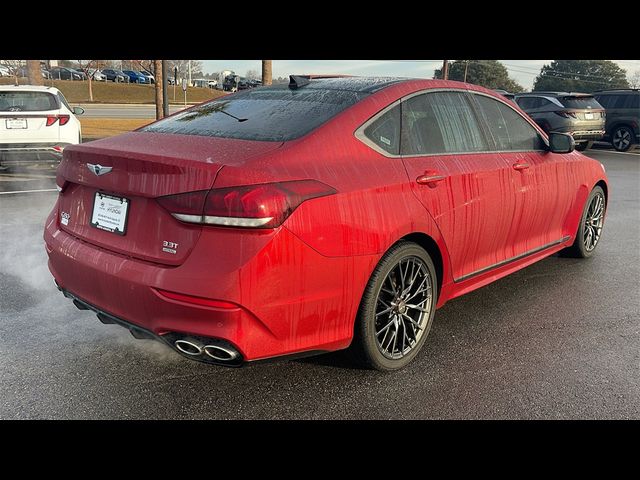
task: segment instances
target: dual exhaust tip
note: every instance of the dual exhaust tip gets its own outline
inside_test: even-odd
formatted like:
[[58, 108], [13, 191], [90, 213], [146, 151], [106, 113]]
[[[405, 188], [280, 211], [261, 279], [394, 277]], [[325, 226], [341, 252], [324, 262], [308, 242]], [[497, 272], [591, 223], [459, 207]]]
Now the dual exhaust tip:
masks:
[[210, 344], [202, 346], [192, 341], [184, 339], [180, 339], [173, 342], [176, 349], [185, 354], [193, 357], [197, 357], [205, 355], [218, 362], [228, 363], [238, 359], [239, 353], [231, 348], [219, 345]]

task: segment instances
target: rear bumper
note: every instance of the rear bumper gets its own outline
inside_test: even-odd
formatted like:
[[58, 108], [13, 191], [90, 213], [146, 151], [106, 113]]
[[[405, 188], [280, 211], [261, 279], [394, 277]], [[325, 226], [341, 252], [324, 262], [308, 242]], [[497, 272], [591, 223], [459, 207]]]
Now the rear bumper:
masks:
[[575, 141], [593, 141], [602, 139], [605, 133], [604, 128], [587, 128], [576, 126], [567, 126], [565, 127], [555, 128], [551, 129], [552, 132], [567, 133], [571, 134]]
[[56, 142], [54, 143], [20, 144], [0, 144], [0, 161], [4, 162], [18, 161], [22, 162], [27, 161], [37, 161], [46, 160], [59, 161], [61, 160], [64, 148], [71, 144]]
[[[353, 323], [364, 287], [377, 258], [355, 257], [334, 258], [321, 256], [285, 228], [266, 238], [261, 234], [247, 240], [230, 242], [229, 233], [214, 234], [208, 239], [203, 235], [186, 261], [181, 266], [171, 267], [133, 259], [94, 246], [58, 229], [57, 206], [46, 221], [44, 236], [49, 268], [60, 288], [89, 305], [95, 312], [104, 312], [130, 327], [139, 328], [170, 344], [177, 334], [228, 342], [239, 352], [244, 362], [312, 351], [330, 351], [345, 348], [350, 344], [353, 333]], [[232, 309], [197, 305], [165, 297], [158, 290], [214, 299], [232, 303]]]

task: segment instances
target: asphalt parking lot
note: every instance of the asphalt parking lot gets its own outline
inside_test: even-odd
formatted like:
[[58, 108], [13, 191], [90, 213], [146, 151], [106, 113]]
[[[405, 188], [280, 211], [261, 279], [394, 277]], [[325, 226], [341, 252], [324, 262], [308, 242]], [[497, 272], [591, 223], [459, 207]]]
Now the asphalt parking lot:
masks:
[[[392, 375], [349, 367], [341, 353], [301, 360], [257, 365], [241, 369], [214, 367], [184, 359], [161, 344], [134, 339], [126, 330], [114, 325], [102, 325], [92, 313], [79, 311], [57, 291], [48, 272], [42, 238], [43, 222], [55, 200], [54, 169], [49, 165], [13, 168], [0, 174], [0, 419], [52, 418], [57, 419], [415, 419], [436, 418], [505, 419], [640, 419], [640, 154], [622, 154], [608, 150], [590, 150], [585, 153], [604, 162], [611, 182], [610, 202], [604, 233], [596, 255], [588, 260], [550, 257], [517, 273], [447, 304], [438, 311], [427, 345], [407, 368]], [[33, 193], [5, 193], [29, 190]]]

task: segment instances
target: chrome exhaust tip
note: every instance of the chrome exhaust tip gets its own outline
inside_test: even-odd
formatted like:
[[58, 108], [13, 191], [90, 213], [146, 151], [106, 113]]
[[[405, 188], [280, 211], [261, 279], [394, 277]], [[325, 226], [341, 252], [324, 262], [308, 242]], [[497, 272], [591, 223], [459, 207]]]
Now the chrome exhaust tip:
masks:
[[203, 349], [205, 354], [215, 360], [223, 362], [227, 362], [235, 360], [239, 355], [236, 351], [229, 348], [218, 345], [206, 345]]
[[179, 351], [187, 355], [193, 356], [197, 356], [202, 355], [203, 349], [198, 345], [190, 341], [181, 339], [175, 341], [174, 345]]

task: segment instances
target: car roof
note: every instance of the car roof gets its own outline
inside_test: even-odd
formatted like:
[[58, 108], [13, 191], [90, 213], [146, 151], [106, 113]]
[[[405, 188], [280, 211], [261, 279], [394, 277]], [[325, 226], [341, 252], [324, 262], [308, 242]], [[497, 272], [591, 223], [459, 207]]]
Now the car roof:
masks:
[[573, 97], [590, 96], [594, 96], [591, 94], [579, 92], [573, 92], [551, 91], [535, 91], [533, 92], [520, 93], [516, 94], [517, 97], [530, 96], [541, 96], [564, 97]]
[[596, 91], [593, 93], [602, 94], [607, 94], [614, 93], [618, 94], [623, 93], [640, 93], [640, 89], [634, 88], [629, 88], [627, 89], [618, 89], [602, 90]]
[[375, 77], [329, 76], [300, 75], [300, 77], [309, 79], [309, 83], [302, 88], [330, 90], [352, 91], [364, 93], [372, 93], [391, 85], [401, 82], [415, 80], [410, 78], [402, 77]]
[[56, 94], [60, 91], [56, 88], [47, 86], [25, 85], [18, 85], [20, 86], [12, 85], [0, 85], [0, 91], [21, 91], [44, 92]]

